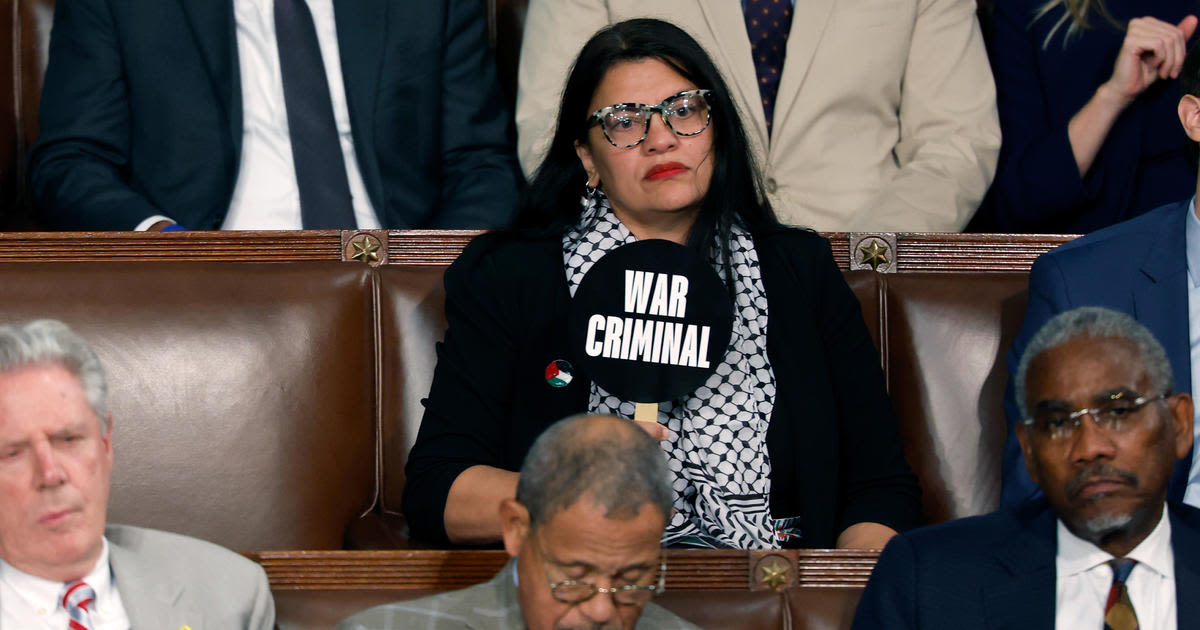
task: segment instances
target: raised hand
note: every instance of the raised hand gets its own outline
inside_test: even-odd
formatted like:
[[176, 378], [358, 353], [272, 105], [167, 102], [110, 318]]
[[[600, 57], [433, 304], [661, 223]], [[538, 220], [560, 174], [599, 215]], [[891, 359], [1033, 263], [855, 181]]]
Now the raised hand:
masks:
[[1109, 90], [1109, 95], [1125, 106], [1159, 79], [1173, 79], [1179, 76], [1187, 50], [1187, 41], [1196, 29], [1198, 20], [1195, 15], [1188, 15], [1176, 26], [1153, 17], [1141, 17], [1130, 20], [1124, 41], [1117, 57], [1111, 77], [1102, 88]]

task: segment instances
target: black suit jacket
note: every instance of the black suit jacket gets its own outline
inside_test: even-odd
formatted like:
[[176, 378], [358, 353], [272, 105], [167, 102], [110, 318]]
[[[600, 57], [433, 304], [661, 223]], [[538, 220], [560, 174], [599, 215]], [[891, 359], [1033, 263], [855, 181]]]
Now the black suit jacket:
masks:
[[[32, 186], [43, 224], [64, 229], [130, 229], [149, 216], [162, 213], [193, 229], [219, 228], [227, 210], [238, 174], [242, 135], [242, 102], [232, 0], [58, 0], [40, 114], [41, 135], [31, 154]], [[384, 228], [494, 227], [506, 223], [515, 202], [518, 174], [505, 111], [486, 41], [481, 3], [477, 0], [334, 0], [340, 57], [357, 158], [371, 202]]]
[[[851, 524], [873, 520], [902, 531], [920, 524], [919, 486], [905, 459], [893, 410], [886, 392], [879, 357], [864, 323], [859, 304], [834, 263], [828, 242], [814, 233], [787, 229], [753, 236], [769, 306], [768, 351], [776, 380], [776, 400], [767, 435], [772, 471], [771, 509], [776, 518], [802, 516], [803, 539], [798, 544], [808, 547], [834, 547], [838, 533]], [[404, 509], [414, 538], [446, 544], [443, 517], [448, 490], [460, 472], [478, 463], [517, 472], [535, 438], [554, 421], [587, 410], [591, 382], [568, 346], [566, 320], [571, 304], [559, 237], [529, 240], [490, 233], [475, 240], [445, 273], [447, 332], [438, 350], [438, 361], [420, 430], [406, 467]], [[550, 387], [543, 376], [548, 363], [563, 358], [575, 365], [574, 379], [564, 388]]]
[[[1055, 630], [1057, 518], [1045, 502], [1039, 500], [985, 515], [923, 528], [892, 538], [881, 555], [857, 609], [852, 630], [960, 630], [965, 628], [995, 630]], [[1175, 558], [1176, 606], [1179, 630], [1200, 628], [1200, 510], [1181, 504], [1170, 503], [1168, 512], [1171, 526], [1171, 543]]]

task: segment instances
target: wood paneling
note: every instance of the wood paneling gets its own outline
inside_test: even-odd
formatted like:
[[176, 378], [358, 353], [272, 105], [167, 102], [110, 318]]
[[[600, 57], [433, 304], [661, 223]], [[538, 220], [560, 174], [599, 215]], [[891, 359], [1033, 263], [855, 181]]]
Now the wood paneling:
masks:
[[[359, 231], [178, 232], [84, 232], [0, 233], [0, 261], [15, 262], [137, 260], [185, 260], [287, 262], [349, 259], [346, 244], [361, 236]], [[897, 257], [894, 273], [941, 271], [952, 272], [999, 272], [1028, 271], [1035, 257], [1075, 237], [1067, 235], [1046, 235], [903, 233], [895, 235], [897, 251], [886, 254]], [[395, 230], [369, 232], [381, 241], [383, 265], [448, 265], [478, 232], [461, 230]], [[850, 268], [850, 241], [854, 235], [843, 233], [824, 233], [830, 239], [835, 260], [843, 270]]]

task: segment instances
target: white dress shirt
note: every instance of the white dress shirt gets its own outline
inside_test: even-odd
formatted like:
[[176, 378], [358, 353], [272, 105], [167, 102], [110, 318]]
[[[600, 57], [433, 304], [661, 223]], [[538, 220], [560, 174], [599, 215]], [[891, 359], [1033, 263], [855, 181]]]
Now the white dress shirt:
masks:
[[[1200, 220], [1195, 213], [1195, 197], [1189, 204], [1185, 233], [1185, 240], [1188, 281], [1188, 300], [1191, 382], [1191, 390], [1193, 397], [1200, 395]], [[1194, 435], [1192, 463], [1183, 501], [1191, 506], [1200, 507], [1200, 457], [1195, 456], [1200, 447], [1200, 404], [1196, 404], [1194, 412]]]
[[[300, 229], [302, 225], [300, 203], [288, 126], [274, 22], [274, 0], [233, 0], [243, 111], [243, 133], [241, 159], [236, 185], [222, 229], [244, 230]], [[337, 38], [333, 0], [306, 0], [313, 18], [328, 83], [358, 229], [376, 229], [381, 226], [367, 195], [354, 148]], [[143, 230], [168, 216], [151, 216], [135, 228]]]
[[[69, 615], [60, 602], [66, 586], [61, 582], [47, 580], [21, 572], [0, 559], [0, 629], [41, 630], [63, 630], [69, 627]], [[89, 616], [94, 630], [129, 630], [130, 622], [113, 579], [109, 561], [109, 548], [107, 540], [103, 540], [102, 552], [96, 564], [84, 580], [96, 593], [95, 599], [89, 607]]]
[[[1115, 557], [1093, 544], [1073, 535], [1060, 520], [1057, 526], [1057, 541], [1056, 630], [1103, 629], [1105, 603], [1112, 584], [1113, 572], [1107, 562]], [[1165, 505], [1160, 521], [1148, 536], [1125, 557], [1138, 561], [1125, 582], [1140, 628], [1159, 630], [1177, 630], [1176, 593], [1170, 524]]]

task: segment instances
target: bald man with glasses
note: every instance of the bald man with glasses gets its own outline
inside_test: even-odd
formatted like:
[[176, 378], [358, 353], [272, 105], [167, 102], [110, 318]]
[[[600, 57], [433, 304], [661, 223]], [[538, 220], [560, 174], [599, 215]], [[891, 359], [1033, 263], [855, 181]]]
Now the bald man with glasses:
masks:
[[370, 609], [341, 622], [338, 630], [429, 629], [546, 630], [565, 627], [592, 627], [657, 630], [699, 630], [696, 626], [651, 603], [652, 598], [663, 591], [666, 571], [659, 544], [672, 504], [670, 476], [659, 444], [630, 421], [604, 416], [575, 416], [552, 425], [534, 442], [522, 466], [516, 499], [506, 499], [499, 505], [504, 545], [512, 560], [488, 583], [410, 602], [399, 602]]

